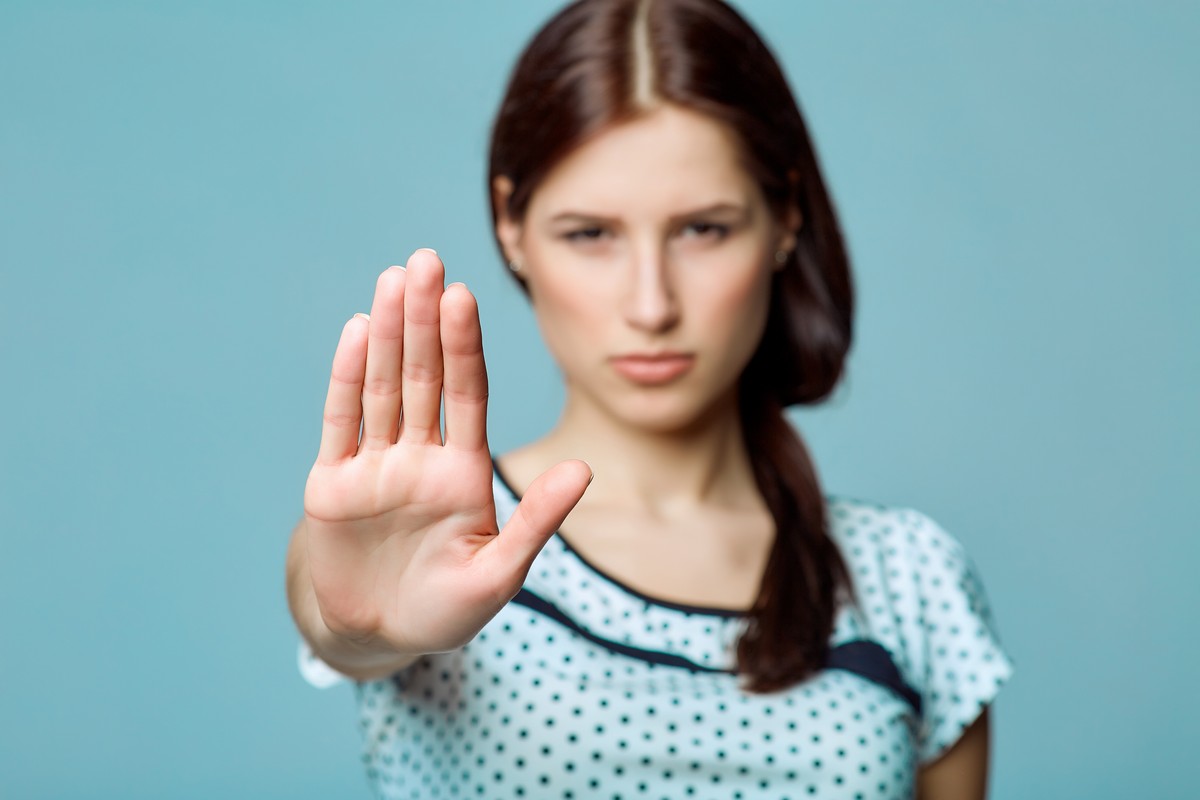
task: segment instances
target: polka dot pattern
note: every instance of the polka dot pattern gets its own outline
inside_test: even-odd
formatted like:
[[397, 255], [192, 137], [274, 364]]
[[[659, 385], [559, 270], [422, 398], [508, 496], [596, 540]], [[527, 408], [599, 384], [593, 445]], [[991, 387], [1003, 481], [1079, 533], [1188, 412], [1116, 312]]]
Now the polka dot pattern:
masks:
[[[769, 797], [882, 799], [912, 797], [917, 767], [948, 748], [994, 697], [1013, 669], [1000, 646], [978, 576], [959, 543], [924, 514], [829, 496], [831, 530], [847, 559], [862, 608], [842, 607], [831, 644], [874, 642], [892, 670], [920, 699], [920, 711], [895, 688], [852, 668], [830, 668], [783, 692], [763, 696], [745, 693], [738, 688], [733, 647], [745, 619], [735, 614], [665, 603], [636, 593], [587, 563], [559, 537], [553, 537], [536, 559], [523, 589], [469, 644], [455, 652], [426, 656], [391, 679], [357, 685], [366, 772], [378, 797], [591, 798]], [[316, 685], [329, 684], [330, 672], [302, 648], [301, 668]], [[513, 512], [517, 501], [498, 477], [495, 487], [500, 522]]]

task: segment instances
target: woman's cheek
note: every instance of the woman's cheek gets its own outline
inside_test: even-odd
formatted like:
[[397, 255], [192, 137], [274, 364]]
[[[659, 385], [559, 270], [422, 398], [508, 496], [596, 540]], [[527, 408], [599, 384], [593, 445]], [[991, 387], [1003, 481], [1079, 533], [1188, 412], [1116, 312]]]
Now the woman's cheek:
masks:
[[539, 303], [534, 305], [543, 339], [552, 356], [565, 373], [575, 373], [579, 364], [587, 364], [602, 360], [603, 354], [591, 351], [603, 342], [602, 324], [595, 318], [598, 303], [588, 301], [586, 292], [555, 291], [558, 287], [547, 287]]
[[752, 356], [762, 337], [769, 308], [770, 288], [770, 275], [755, 270], [739, 283], [713, 295], [718, 300], [710, 308], [708, 330], [719, 331], [726, 342], [726, 358], [730, 363], [730, 368], [739, 373]]

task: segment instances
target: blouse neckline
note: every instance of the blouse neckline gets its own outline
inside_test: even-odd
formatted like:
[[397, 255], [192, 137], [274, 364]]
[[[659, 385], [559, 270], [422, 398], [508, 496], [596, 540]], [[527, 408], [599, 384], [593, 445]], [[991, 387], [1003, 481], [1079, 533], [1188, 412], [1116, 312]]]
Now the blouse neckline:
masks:
[[[633, 587], [592, 562], [575, 548], [559, 529], [555, 534], [564, 549], [596, 576], [623, 592], [630, 595], [647, 604], [680, 612], [689, 615], [699, 615], [715, 617], [728, 620], [742, 620], [750, 615], [750, 611], [713, 606], [704, 606], [678, 602], [654, 596]], [[515, 503], [520, 503], [521, 497], [504, 475], [496, 459], [492, 456], [493, 474]]]

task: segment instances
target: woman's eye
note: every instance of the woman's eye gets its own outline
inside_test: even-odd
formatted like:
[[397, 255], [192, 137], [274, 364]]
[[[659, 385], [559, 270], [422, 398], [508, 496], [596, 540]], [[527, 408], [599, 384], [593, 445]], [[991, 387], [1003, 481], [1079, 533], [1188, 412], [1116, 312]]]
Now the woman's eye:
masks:
[[682, 231], [682, 235], [686, 237], [697, 237], [713, 239], [722, 239], [729, 233], [729, 227], [725, 225], [705, 222], [693, 222], [685, 226]]
[[569, 231], [563, 235], [569, 241], [586, 243], [599, 241], [607, 235], [606, 229], [599, 227], [587, 227]]

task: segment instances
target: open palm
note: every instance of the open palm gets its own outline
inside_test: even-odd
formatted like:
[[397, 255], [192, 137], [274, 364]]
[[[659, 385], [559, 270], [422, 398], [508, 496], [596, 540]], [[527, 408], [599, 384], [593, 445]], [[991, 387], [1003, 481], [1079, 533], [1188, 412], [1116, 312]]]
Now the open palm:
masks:
[[519, 589], [536, 554], [581, 497], [591, 477], [587, 465], [576, 461], [559, 464], [534, 481], [503, 531], [497, 529], [486, 427], [487, 382], [477, 304], [463, 284], [443, 288], [444, 266], [432, 250], [418, 250], [408, 261], [407, 268], [391, 267], [379, 277], [370, 318], [358, 315], [346, 323], [334, 357], [319, 454], [307, 480], [304, 503], [309, 572], [322, 617], [333, 634], [412, 655], [450, 650], [470, 640]]

